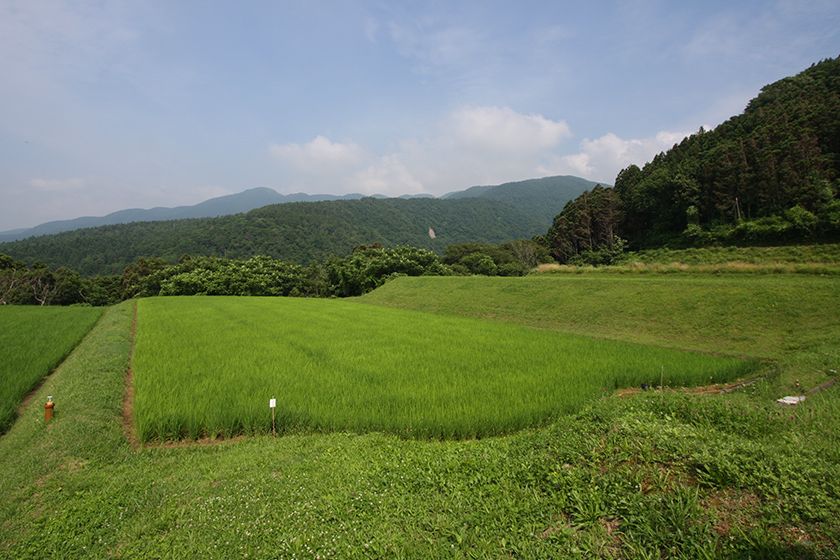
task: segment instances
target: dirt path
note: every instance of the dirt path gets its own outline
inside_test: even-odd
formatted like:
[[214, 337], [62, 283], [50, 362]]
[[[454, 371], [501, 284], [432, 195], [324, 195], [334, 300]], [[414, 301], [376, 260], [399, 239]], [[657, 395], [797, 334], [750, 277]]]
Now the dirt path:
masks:
[[132, 364], [135, 345], [137, 322], [137, 303], [135, 300], [133, 310], [133, 315], [130, 333], [130, 349], [128, 366], [126, 371], [125, 380], [125, 390], [123, 404], [123, 428], [125, 436], [131, 447], [135, 449], [139, 447], [140, 443], [134, 428], [133, 418], [134, 393]]
[[90, 335], [98, 326], [105, 314], [104, 311], [94, 324], [81, 340], [62, 358], [57, 365], [38, 381], [38, 382], [24, 397], [16, 409], [17, 414], [17, 418], [20, 418], [29, 406], [36, 395], [47, 381], [52, 377], [54, 373], [60, 369], [64, 363], [73, 353], [79, 346], [83, 344]]
[[[692, 394], [726, 394], [752, 385], [766, 378], [763, 374], [762, 376], [726, 384], [716, 384], [692, 387], [665, 387], [666, 390], [677, 391]], [[638, 387], [627, 387], [629, 388], [618, 389], [613, 395], [620, 397], [625, 397], [637, 394], [644, 391]], [[660, 388], [651, 385], [646, 391], [654, 391]]]

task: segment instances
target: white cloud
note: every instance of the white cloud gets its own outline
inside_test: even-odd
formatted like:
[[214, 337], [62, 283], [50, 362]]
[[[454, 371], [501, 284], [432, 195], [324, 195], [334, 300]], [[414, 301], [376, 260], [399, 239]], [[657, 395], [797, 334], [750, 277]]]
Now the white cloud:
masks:
[[364, 156], [364, 151], [354, 143], [346, 143], [334, 142], [323, 136], [319, 135], [309, 142], [304, 144], [292, 143], [271, 145], [269, 149], [272, 156], [292, 166], [305, 171], [314, 171], [319, 168], [327, 167], [331, 168], [352, 166], [362, 163]]
[[393, 195], [425, 193], [424, 184], [412, 174], [398, 155], [393, 154], [381, 157], [359, 172], [352, 179], [352, 184], [356, 185], [356, 191], [366, 194], [386, 194]]
[[271, 145], [269, 149], [271, 156], [282, 163], [286, 173], [285, 182], [292, 187], [281, 190], [305, 190], [309, 192], [359, 192], [365, 194], [378, 194], [395, 195], [424, 192], [423, 185], [409, 170], [397, 154], [377, 156], [370, 155], [358, 145], [352, 142], [345, 143], [335, 142], [324, 136], [318, 135], [310, 142], [302, 144], [294, 143]]
[[567, 145], [572, 134], [567, 122], [540, 115], [519, 113], [508, 107], [484, 106], [467, 106], [454, 111], [440, 120], [425, 137], [406, 139], [395, 149], [383, 154], [372, 154], [356, 144], [335, 142], [321, 135], [307, 143], [274, 145], [270, 149], [272, 156], [282, 163], [284, 175], [278, 179], [281, 190], [306, 190], [310, 192], [357, 192], [392, 196], [425, 192], [437, 195], [479, 184], [492, 184], [558, 174], [570, 174], [609, 184], [613, 183], [618, 172], [630, 164], [644, 165], [658, 153], [669, 149], [689, 134], [681, 131], [662, 131], [648, 138], [623, 138], [611, 132], [597, 138], [582, 140], [577, 147]]
[[579, 152], [555, 157], [551, 164], [541, 168], [541, 172], [545, 174], [567, 173], [584, 177], [596, 181], [612, 184], [618, 172], [629, 165], [634, 164], [641, 166], [648, 162], [657, 154], [667, 150], [690, 134], [686, 132], [660, 131], [653, 137], [638, 139], [624, 139], [611, 132], [595, 139], [584, 139], [581, 143]]
[[355, 143], [338, 143], [320, 135], [305, 144], [294, 143], [269, 146], [270, 154], [283, 164], [282, 190], [307, 190], [311, 192], [356, 192], [391, 195], [427, 192], [438, 194], [472, 185], [516, 180], [535, 176], [571, 134], [569, 127], [563, 120], [553, 120], [540, 114], [524, 114], [507, 107], [485, 106], [468, 106], [453, 111], [433, 127], [434, 132], [424, 137], [404, 140], [395, 151], [378, 155], [371, 154]]
[[514, 153], [528, 152], [535, 153], [555, 147], [559, 142], [571, 136], [571, 132], [565, 121], [554, 121], [537, 114], [524, 114], [518, 113], [507, 107], [469, 107], [456, 111], [449, 120], [452, 131], [463, 146], [472, 149]]

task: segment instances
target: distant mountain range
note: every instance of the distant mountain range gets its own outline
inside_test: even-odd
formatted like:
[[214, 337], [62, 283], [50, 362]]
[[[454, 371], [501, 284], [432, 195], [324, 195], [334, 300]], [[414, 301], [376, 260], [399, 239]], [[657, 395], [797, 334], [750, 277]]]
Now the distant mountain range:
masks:
[[[192, 207], [121, 212], [119, 217], [143, 216], [144, 221], [85, 228], [0, 243], [0, 252], [28, 262], [39, 261], [52, 266], [68, 266], [86, 274], [117, 273], [140, 257], [158, 257], [173, 261], [184, 255], [209, 255], [235, 257], [267, 255], [295, 262], [305, 263], [348, 254], [355, 246], [376, 243], [388, 246], [407, 244], [442, 251], [447, 244], [469, 242], [498, 242], [544, 234], [555, 216], [567, 202], [597, 184], [575, 177], [551, 177], [494, 186], [475, 187], [441, 197], [376, 198], [351, 195], [310, 202], [292, 202], [293, 196], [309, 200], [322, 195], [281, 195], [269, 189], [252, 189], [239, 194], [213, 199]], [[195, 216], [203, 212], [236, 214], [174, 220], [164, 218], [171, 215]], [[260, 206], [245, 213], [240, 212], [250, 204]], [[436, 231], [436, 239], [431, 239], [427, 232], [430, 227]], [[261, 204], [279, 197], [283, 203]], [[115, 219], [113, 214], [102, 219]]]
[[[256, 187], [234, 194], [209, 199], [195, 205], [171, 207], [157, 207], [149, 209], [126, 209], [98, 217], [89, 216], [48, 222], [29, 228], [0, 231], [0, 243], [79, 229], [136, 222], [173, 220], [224, 216], [245, 212], [268, 205], [298, 202], [313, 202], [343, 200], [356, 200], [368, 197], [384, 199], [384, 195], [365, 195], [358, 193], [340, 195], [296, 193], [285, 195], [264, 187]], [[573, 176], [558, 176], [490, 186], [479, 186], [446, 194], [441, 198], [483, 198], [511, 202], [525, 209], [534, 211], [544, 218], [552, 218], [558, 211], [546, 216], [547, 209], [554, 208], [558, 200], [566, 201], [570, 199], [567, 193], [572, 192], [576, 195], [593, 186], [592, 182]], [[435, 198], [431, 194], [403, 195], [400, 199]]]
[[149, 209], [128, 209], [117, 211], [101, 217], [87, 217], [47, 222], [31, 228], [24, 228], [0, 232], [0, 242], [17, 240], [40, 235], [46, 235], [85, 228], [144, 221], [156, 221], [212, 217], [241, 213], [267, 205], [292, 202], [338, 200], [353, 200], [363, 198], [363, 194], [331, 195], [311, 195], [303, 193], [284, 195], [269, 188], [259, 187], [245, 190], [239, 193], [213, 198], [192, 206], [164, 207], [157, 207]]

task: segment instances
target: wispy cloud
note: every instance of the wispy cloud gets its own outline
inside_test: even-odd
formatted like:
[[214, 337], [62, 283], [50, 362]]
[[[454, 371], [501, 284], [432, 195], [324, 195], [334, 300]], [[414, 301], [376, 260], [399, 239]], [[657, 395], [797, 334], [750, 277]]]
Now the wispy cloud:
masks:
[[87, 186], [87, 181], [81, 178], [46, 179], [42, 178], [34, 178], [29, 181], [29, 185], [35, 190], [47, 192], [59, 192], [77, 190]]
[[352, 142], [344, 143], [332, 141], [324, 136], [318, 135], [313, 140], [302, 144], [298, 143], [272, 144], [269, 149], [273, 157], [299, 169], [308, 170], [313, 170], [325, 167], [333, 168], [351, 166], [359, 164], [364, 160], [364, 151], [356, 144]]
[[369, 42], [373, 43], [377, 42], [377, 39], [380, 28], [380, 25], [377, 19], [370, 17], [366, 17], [364, 23], [364, 29], [363, 29], [365, 36]]
[[[769, 4], [762, 10], [742, 10], [735, 4], [702, 22], [685, 43], [682, 51], [691, 58], [715, 58], [726, 56], [742, 59], [767, 60], [784, 60], [798, 55], [802, 48], [830, 39], [831, 35], [836, 36], [836, 26], [834, 33], [827, 35], [822, 26], [802, 26], [803, 22], [815, 20], [840, 25], [840, 13], [834, 0], [817, 0], [806, 2], [787, 0], [780, 0]], [[786, 32], [794, 26], [799, 30], [794, 36]], [[786, 41], [778, 41], [779, 36], [786, 36]]]
[[4, 81], [10, 84], [27, 86], [42, 83], [47, 79], [52, 86], [68, 79], [83, 80], [95, 76], [121, 56], [122, 49], [133, 44], [139, 36], [137, 29], [127, 24], [128, 14], [124, 13], [121, 3], [66, 2], [55, 0], [45, 0], [36, 2], [11, 0], [0, 4], [0, 62], [5, 74]]
[[419, 69], [428, 71], [436, 67], [449, 67], [466, 65], [483, 52], [487, 52], [485, 47], [486, 43], [481, 32], [467, 26], [441, 25], [436, 22], [424, 21], [410, 23], [412, 24], [389, 22], [388, 29], [390, 38], [403, 56], [414, 61]]

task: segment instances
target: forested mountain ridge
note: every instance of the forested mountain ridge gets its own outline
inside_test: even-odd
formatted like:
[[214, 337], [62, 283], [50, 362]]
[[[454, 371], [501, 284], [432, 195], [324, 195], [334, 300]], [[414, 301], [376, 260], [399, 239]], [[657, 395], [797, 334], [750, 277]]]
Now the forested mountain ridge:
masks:
[[587, 190], [597, 186], [596, 182], [573, 176], [552, 176], [489, 186], [475, 186], [462, 191], [451, 192], [441, 198], [448, 199], [481, 198], [509, 203], [550, 224], [559, 209], [563, 207], [565, 203], [573, 199]]
[[[22, 228], [0, 232], [0, 243], [18, 240], [40, 235], [47, 235], [79, 229], [136, 222], [215, 217], [241, 213], [272, 204], [342, 200], [357, 200], [369, 196], [357, 193], [339, 195], [298, 193], [281, 194], [271, 188], [257, 187], [234, 194], [212, 198], [197, 204], [186, 206], [124, 209], [102, 216], [89, 216], [48, 222], [29, 228]], [[572, 176], [557, 176], [486, 186], [479, 186], [449, 193], [440, 198], [468, 198], [479, 197], [507, 202], [542, 219], [548, 224], [564, 204], [595, 184], [588, 180]], [[398, 197], [403, 199], [426, 198], [436, 198], [426, 193]], [[370, 196], [383, 199], [388, 197], [379, 194]]]
[[[242, 214], [212, 218], [132, 223], [77, 230], [0, 244], [0, 252], [27, 262], [39, 261], [52, 266], [68, 266], [86, 275], [118, 273], [138, 258], [152, 256], [174, 261], [186, 254], [237, 258], [264, 255], [302, 264], [348, 254], [357, 246], [377, 243], [387, 246], [406, 244], [441, 251], [448, 244], [476, 241], [496, 243], [518, 238], [528, 238], [545, 231], [545, 223], [506, 203], [482, 199], [445, 200], [424, 198], [408, 199], [383, 199], [365, 198], [358, 200], [290, 203], [267, 206]], [[436, 239], [430, 238], [428, 231], [430, 227], [436, 231]]]
[[268, 205], [282, 203], [308, 201], [341, 200], [355, 200], [365, 197], [361, 194], [333, 195], [313, 195], [302, 193], [283, 195], [269, 188], [258, 187], [245, 190], [239, 193], [212, 198], [194, 205], [171, 207], [158, 207], [147, 209], [127, 209], [96, 217], [90, 216], [47, 222], [34, 227], [0, 232], [0, 242], [17, 240], [39, 235], [46, 235], [85, 228], [143, 221], [157, 221], [224, 216], [245, 212]]
[[796, 76], [785, 78], [763, 88], [741, 115], [735, 116], [710, 131], [700, 130], [641, 168], [632, 164], [617, 175], [614, 189], [594, 189], [570, 203], [556, 219], [547, 237], [556, 256], [562, 260], [580, 252], [611, 244], [616, 234], [638, 247], [675, 244], [787, 242], [836, 236], [840, 229], [840, 57], [819, 62]]
[[[311, 202], [289, 202], [261, 207], [244, 214], [194, 220], [152, 221], [82, 229], [0, 244], [0, 252], [28, 262], [43, 262], [52, 266], [68, 266], [88, 275], [118, 272], [137, 257], [151, 256], [174, 260], [185, 254], [245, 258], [255, 255], [265, 255], [300, 263], [322, 260], [331, 255], [346, 255], [356, 246], [377, 243], [385, 245], [409, 244], [439, 251], [451, 243], [478, 242], [495, 243], [542, 234], [565, 203], [596, 183], [575, 177], [550, 177], [539, 179], [471, 189], [450, 194], [443, 199], [421, 197], [392, 199], [376, 198]], [[437, 237], [434, 241], [428, 237], [428, 227], [435, 229]]]

